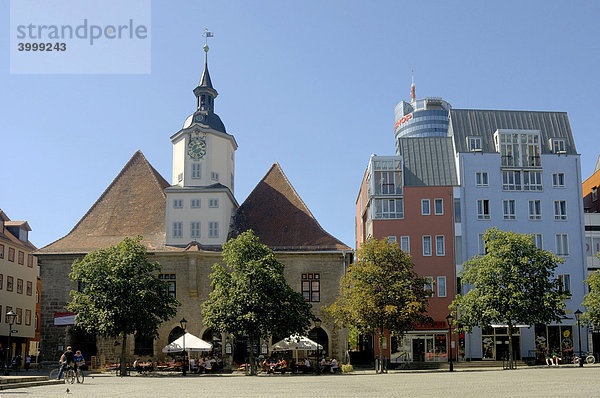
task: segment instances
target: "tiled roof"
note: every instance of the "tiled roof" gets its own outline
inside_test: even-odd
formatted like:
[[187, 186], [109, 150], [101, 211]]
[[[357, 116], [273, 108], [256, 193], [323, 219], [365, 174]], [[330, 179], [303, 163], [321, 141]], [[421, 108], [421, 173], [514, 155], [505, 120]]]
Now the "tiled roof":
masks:
[[458, 186], [452, 139], [449, 137], [411, 137], [409, 138], [399, 138], [398, 143], [403, 160], [404, 182], [405, 186]]
[[233, 232], [230, 237], [250, 229], [257, 235], [262, 243], [277, 251], [315, 251], [338, 250], [349, 250], [351, 249], [325, 231], [319, 224], [286, 177], [278, 163], [275, 163], [239, 208], [234, 218]]
[[100, 197], [69, 233], [64, 237], [40, 249], [38, 253], [43, 254], [76, 253], [83, 253], [117, 244], [126, 237], [143, 236], [143, 242], [150, 251], [157, 250], [180, 250], [182, 249], [165, 247], [165, 194], [163, 190], [170, 185], [148, 162], [141, 151], [137, 151]]
[[[17, 236], [10, 232], [9, 228], [4, 228], [4, 232], [0, 231], [0, 241], [4, 241], [6, 243], [10, 243], [22, 246], [31, 250], [37, 250], [37, 247], [30, 242], [29, 240], [25, 241], [20, 240]], [[11, 221], [9, 217], [0, 208], [0, 221], [4, 223], [5, 227], [12, 226], [25, 226], [27, 231], [31, 231], [31, 229], [26, 221]]]

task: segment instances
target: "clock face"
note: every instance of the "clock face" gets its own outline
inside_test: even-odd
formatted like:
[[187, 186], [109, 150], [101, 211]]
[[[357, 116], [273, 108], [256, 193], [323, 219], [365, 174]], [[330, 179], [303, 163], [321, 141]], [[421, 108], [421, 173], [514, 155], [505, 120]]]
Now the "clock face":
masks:
[[202, 122], [204, 120], [204, 116], [200, 114], [195, 116], [195, 120], [198, 122]]
[[187, 152], [190, 157], [195, 160], [199, 160], [199, 159], [203, 158], [206, 153], [206, 140], [205, 136], [195, 136], [190, 138], [190, 140], [188, 144], [188, 148]]

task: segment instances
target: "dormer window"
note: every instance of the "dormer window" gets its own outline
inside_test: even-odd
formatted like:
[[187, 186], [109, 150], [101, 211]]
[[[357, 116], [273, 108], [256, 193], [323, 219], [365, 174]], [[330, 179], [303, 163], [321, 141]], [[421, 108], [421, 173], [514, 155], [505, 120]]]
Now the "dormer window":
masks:
[[566, 143], [565, 139], [556, 138], [552, 138], [551, 141], [551, 145], [553, 152], [553, 153], [560, 154], [566, 153]]
[[538, 131], [532, 130], [520, 130], [515, 131], [505, 130], [498, 130], [495, 134], [495, 139], [498, 152], [501, 154], [501, 163], [502, 167], [541, 167], [540, 148], [540, 136]]
[[481, 152], [482, 150], [482, 137], [470, 136], [471, 137], [467, 137], [467, 140], [469, 151], [476, 152]]

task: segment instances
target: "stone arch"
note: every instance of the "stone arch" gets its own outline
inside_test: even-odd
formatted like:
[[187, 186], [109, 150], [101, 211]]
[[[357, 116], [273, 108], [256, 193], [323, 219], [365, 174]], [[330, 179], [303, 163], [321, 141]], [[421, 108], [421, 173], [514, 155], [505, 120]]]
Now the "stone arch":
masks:
[[307, 337], [312, 340], [323, 346], [322, 355], [330, 356], [330, 342], [329, 333], [322, 327], [314, 328], [310, 330]]
[[223, 341], [221, 333], [210, 328], [206, 328], [203, 332], [201, 338], [203, 340], [213, 344], [212, 352], [220, 355], [222, 353], [222, 349]]
[[177, 326], [173, 328], [169, 334], [168, 339], [168, 344], [169, 344], [183, 335], [184, 335], [185, 332], [184, 331], [180, 326]]

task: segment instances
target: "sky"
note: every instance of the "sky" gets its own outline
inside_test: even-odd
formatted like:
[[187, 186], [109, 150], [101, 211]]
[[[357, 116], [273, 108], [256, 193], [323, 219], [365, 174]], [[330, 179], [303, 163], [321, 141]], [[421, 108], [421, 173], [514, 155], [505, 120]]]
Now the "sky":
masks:
[[410, 100], [411, 66], [414, 70], [417, 99], [429, 96], [443, 97], [455, 108], [557, 111], [567, 112], [581, 162], [583, 180], [593, 173], [598, 154], [598, 93], [600, 89], [600, 45], [597, 28], [600, 11], [599, 1], [484, 1], [188, 1], [152, 1], [150, 30], [151, 52], [149, 73], [10, 74], [10, 2], [0, 1], [0, 208], [13, 220], [26, 220], [31, 227], [30, 240], [40, 248], [66, 235], [95, 202], [135, 152], [139, 149], [164, 178], [171, 182], [172, 146], [169, 137], [179, 130], [187, 116], [195, 111], [194, 90], [202, 75], [205, 27], [215, 33], [209, 42], [209, 68], [213, 85], [219, 93], [214, 109], [237, 142], [235, 195], [240, 205], [275, 161], [279, 163], [287, 177], [323, 228], [349, 246], [354, 247], [354, 217], [359, 186], [371, 154], [394, 155], [394, 106], [401, 100]]

